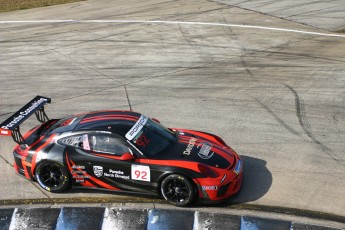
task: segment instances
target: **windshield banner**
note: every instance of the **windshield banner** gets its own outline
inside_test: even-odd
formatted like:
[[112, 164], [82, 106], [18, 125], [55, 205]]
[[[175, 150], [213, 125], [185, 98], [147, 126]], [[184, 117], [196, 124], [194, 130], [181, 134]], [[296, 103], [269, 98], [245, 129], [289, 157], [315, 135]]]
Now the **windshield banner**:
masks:
[[126, 135], [125, 137], [129, 140], [131, 140], [140, 132], [147, 122], [148, 121], [148, 117], [147, 117], [143, 115], [141, 115], [141, 116], [135, 124], [129, 131]]

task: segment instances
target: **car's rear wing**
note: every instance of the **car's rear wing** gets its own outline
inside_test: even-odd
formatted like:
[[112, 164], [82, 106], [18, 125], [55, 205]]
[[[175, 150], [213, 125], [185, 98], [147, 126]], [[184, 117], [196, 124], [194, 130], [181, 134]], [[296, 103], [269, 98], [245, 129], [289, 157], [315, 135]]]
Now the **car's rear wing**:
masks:
[[37, 120], [41, 122], [42, 123], [49, 120], [48, 117], [44, 111], [44, 105], [51, 102], [50, 98], [39, 96], [37, 96], [11, 116], [5, 121], [0, 125], [0, 135], [7, 136], [12, 136], [13, 139], [16, 143], [21, 144], [25, 144], [25, 141], [23, 137], [20, 132], [20, 124], [21, 124], [32, 115], [35, 113]]

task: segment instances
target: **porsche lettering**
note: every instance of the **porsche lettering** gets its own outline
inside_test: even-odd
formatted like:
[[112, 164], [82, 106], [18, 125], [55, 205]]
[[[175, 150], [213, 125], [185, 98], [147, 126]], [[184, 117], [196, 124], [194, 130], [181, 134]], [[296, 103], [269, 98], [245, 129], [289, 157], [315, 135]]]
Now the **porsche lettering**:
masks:
[[146, 123], [148, 119], [146, 116], [142, 115], [141, 116], [137, 122], [135, 124], [129, 131], [126, 135], [126, 138], [129, 140], [131, 140], [139, 133]]

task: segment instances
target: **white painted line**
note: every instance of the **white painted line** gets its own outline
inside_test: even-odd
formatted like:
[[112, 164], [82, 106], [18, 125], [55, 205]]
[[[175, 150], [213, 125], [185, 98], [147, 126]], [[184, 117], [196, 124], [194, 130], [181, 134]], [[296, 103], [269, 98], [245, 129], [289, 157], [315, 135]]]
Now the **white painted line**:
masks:
[[287, 29], [274, 27], [256, 26], [252, 25], [236, 24], [217, 23], [207, 22], [197, 22], [175, 21], [167, 21], [133, 20], [79, 20], [69, 19], [67, 20], [32, 20], [4, 21], [0, 21], [0, 24], [9, 24], [32, 23], [42, 24], [57, 23], [133, 23], [156, 24], [174, 24], [197, 25], [213, 26], [226, 27], [232, 27], [252, 29], [258, 29], [276, 31], [288, 32], [305, 34], [312, 35], [324, 36], [329, 37], [338, 37], [345, 38], [345, 35], [332, 33], [324, 33], [308, 31], [301, 30]]

